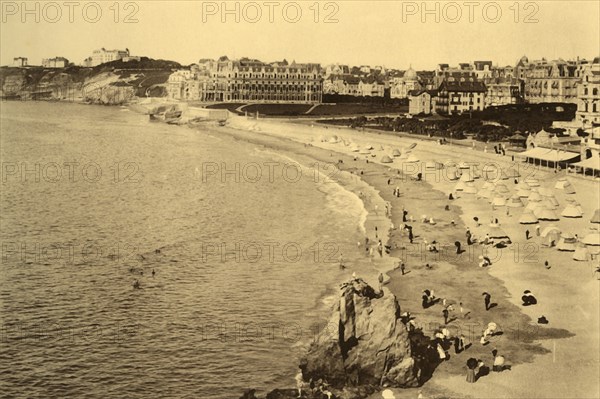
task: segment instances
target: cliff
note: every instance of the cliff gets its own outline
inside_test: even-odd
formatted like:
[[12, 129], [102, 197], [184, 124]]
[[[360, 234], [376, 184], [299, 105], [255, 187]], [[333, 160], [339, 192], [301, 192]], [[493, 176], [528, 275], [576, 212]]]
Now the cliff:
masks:
[[138, 97], [166, 97], [166, 83], [170, 74], [182, 66], [171, 61], [154, 60], [143, 57], [140, 61], [114, 61], [91, 68], [72, 66], [65, 68], [46, 68], [33, 66], [22, 68], [4, 67], [0, 68], [0, 97], [9, 99], [22, 100], [54, 100], [112, 105], [126, 104]]
[[329, 321], [329, 328], [325, 329], [311, 345], [301, 366], [305, 380], [326, 380], [331, 387], [339, 389], [355, 386], [413, 387], [418, 385], [415, 363], [411, 353], [411, 345], [406, 327], [400, 320], [400, 307], [394, 295], [388, 290], [384, 288], [380, 294], [361, 279], [354, 279], [342, 285], [338, 302]]

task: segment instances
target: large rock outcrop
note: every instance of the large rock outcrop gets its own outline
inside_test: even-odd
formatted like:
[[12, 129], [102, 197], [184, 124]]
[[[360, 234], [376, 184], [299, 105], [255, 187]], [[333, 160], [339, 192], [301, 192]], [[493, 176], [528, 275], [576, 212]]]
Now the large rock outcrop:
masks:
[[311, 345], [301, 365], [305, 379], [325, 379], [332, 387], [340, 389], [344, 387], [367, 385], [373, 386], [412, 387], [418, 385], [417, 374], [414, 360], [411, 356], [411, 347], [408, 333], [405, 326], [400, 319], [400, 307], [394, 295], [385, 288], [382, 293], [377, 292], [362, 279], [354, 279], [341, 285], [340, 298], [335, 307], [327, 328], [322, 331]]

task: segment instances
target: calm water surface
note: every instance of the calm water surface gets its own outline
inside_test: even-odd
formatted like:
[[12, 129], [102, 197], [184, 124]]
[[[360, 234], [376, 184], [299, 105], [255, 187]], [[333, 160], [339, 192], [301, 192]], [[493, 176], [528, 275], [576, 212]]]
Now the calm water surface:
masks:
[[[0, 268], [0, 392], [9, 397], [52, 398], [164, 397], [181, 398], [237, 398], [247, 387], [266, 389], [291, 385], [299, 357], [317, 327], [327, 320], [326, 294], [341, 277], [336, 264], [340, 251], [347, 258], [358, 257], [356, 243], [362, 237], [358, 226], [363, 205], [335, 183], [316, 180], [307, 160], [296, 154], [281, 154], [200, 130], [148, 122], [147, 118], [124, 109], [69, 104], [4, 102], [0, 104], [2, 179], [0, 210], [2, 257]], [[281, 168], [294, 160], [305, 166], [296, 180], [297, 167], [288, 168], [284, 179]], [[229, 174], [206, 175], [206, 168], [228, 168]], [[274, 166], [274, 179], [268, 179], [269, 164]], [[137, 278], [143, 289], [131, 288]]]

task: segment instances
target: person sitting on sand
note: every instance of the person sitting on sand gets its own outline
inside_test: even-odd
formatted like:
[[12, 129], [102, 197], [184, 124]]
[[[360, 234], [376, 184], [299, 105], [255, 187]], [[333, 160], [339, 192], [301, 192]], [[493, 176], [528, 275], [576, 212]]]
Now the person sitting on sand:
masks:
[[533, 294], [529, 290], [525, 290], [523, 295], [522, 298], [522, 305], [525, 306], [529, 306], [537, 304], [537, 300]]

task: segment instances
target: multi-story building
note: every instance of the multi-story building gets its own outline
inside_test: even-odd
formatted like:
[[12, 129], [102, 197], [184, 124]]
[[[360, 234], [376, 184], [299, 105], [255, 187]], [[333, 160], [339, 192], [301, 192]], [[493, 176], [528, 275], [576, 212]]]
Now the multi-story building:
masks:
[[17, 57], [13, 59], [13, 66], [16, 67], [23, 67], [28, 66], [28, 58], [24, 57]]
[[67, 67], [69, 63], [68, 59], [67, 59], [63, 57], [56, 57], [54, 58], [48, 58], [42, 59], [42, 66], [46, 68], [63, 68]]
[[435, 105], [436, 112], [440, 114], [461, 114], [466, 112], [479, 111], [483, 110], [485, 106], [485, 102], [486, 88], [483, 82], [475, 81], [444, 81], [440, 86], [438, 92], [438, 98]]
[[435, 112], [435, 108], [436, 100], [438, 92], [435, 90], [413, 90], [409, 92], [409, 114], [413, 115], [426, 114], [430, 114]]
[[584, 127], [591, 125], [600, 125], [600, 57], [596, 57], [592, 63], [586, 65], [582, 72], [581, 81], [577, 88], [577, 106], [576, 119], [582, 123]]
[[358, 85], [358, 89], [361, 96], [378, 97], [383, 97], [385, 92], [385, 84], [382, 79], [371, 75], [366, 77], [361, 78]]
[[85, 66], [92, 67], [105, 63], [113, 61], [122, 59], [125, 57], [129, 57], [129, 49], [121, 50], [107, 50], [104, 48], [100, 48], [102, 49], [94, 50], [92, 56], [88, 58], [84, 61]]
[[316, 64], [301, 64], [282, 62], [277, 62], [269, 64], [256, 60], [244, 58], [237, 60], [231, 60], [226, 57], [222, 57], [218, 60], [202, 60], [198, 67], [198, 73], [189, 75], [176, 72], [172, 82], [172, 87], [169, 91], [170, 95], [175, 96], [183, 94], [180, 90], [187, 88], [195, 94], [194, 81], [198, 81], [198, 94], [190, 95], [190, 100], [225, 102], [282, 102], [305, 103], [318, 103], [322, 101], [323, 84], [320, 74], [320, 66]]
[[492, 61], [474, 61], [474, 64], [472, 69], [475, 73], [478, 80], [482, 80], [487, 79], [492, 77]]
[[521, 88], [519, 80], [515, 78], [488, 78], [484, 80], [486, 89], [485, 104], [486, 107], [491, 106], [496, 106], [522, 103]]
[[577, 85], [581, 78], [577, 76], [579, 68], [578, 63], [571, 61], [557, 60], [550, 62], [544, 60], [531, 63], [524, 63], [522, 59], [517, 66], [518, 72], [518, 77], [523, 76], [524, 82], [524, 97], [527, 102], [534, 103], [550, 102], [571, 103], [577, 103]]

